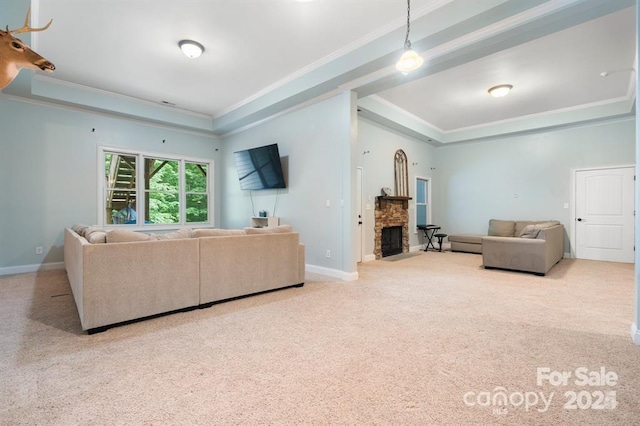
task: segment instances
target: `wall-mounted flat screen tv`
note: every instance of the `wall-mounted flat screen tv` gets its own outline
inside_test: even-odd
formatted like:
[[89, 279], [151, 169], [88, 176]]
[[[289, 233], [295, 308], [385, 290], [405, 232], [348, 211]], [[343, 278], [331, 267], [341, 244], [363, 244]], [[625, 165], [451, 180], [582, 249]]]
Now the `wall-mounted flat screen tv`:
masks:
[[246, 190], [253, 190], [279, 188], [286, 188], [279, 152], [277, 143], [265, 146], [234, 152], [235, 161], [241, 189]]

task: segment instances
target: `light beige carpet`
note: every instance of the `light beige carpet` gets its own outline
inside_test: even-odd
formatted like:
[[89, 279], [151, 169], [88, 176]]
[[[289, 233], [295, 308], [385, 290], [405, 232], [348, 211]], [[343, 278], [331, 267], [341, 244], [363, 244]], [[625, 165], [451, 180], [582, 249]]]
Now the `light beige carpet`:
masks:
[[[473, 254], [425, 252], [396, 262], [375, 261], [361, 265], [359, 282], [340, 282], [309, 273], [305, 287], [285, 290], [116, 328], [91, 336], [82, 333], [64, 270], [0, 277], [0, 424], [318, 424], [554, 424], [632, 425], [640, 423], [640, 349], [631, 343], [629, 331], [633, 313], [633, 265], [585, 261], [563, 260], [544, 277], [481, 268], [481, 257]], [[587, 372], [612, 372], [618, 375], [614, 385], [594, 386], [576, 384], [575, 370], [584, 367]], [[567, 385], [536, 384], [536, 369], [548, 367], [550, 372], [572, 372]], [[614, 391], [617, 408], [597, 409], [600, 392], [610, 398]], [[542, 399], [534, 406], [533, 393], [553, 398], [545, 412]], [[579, 398], [571, 410], [571, 391]], [[503, 406], [500, 394], [509, 398]]]

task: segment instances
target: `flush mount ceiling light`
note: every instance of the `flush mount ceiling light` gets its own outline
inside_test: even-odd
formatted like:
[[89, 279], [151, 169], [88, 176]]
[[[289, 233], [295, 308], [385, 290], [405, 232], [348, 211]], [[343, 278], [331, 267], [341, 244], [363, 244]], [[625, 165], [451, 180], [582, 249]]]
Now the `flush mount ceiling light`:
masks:
[[407, 28], [405, 41], [404, 48], [405, 50], [400, 59], [396, 65], [396, 69], [406, 75], [410, 72], [416, 70], [424, 63], [424, 59], [411, 49], [411, 43], [409, 39], [410, 31], [410, 0], [407, 0]]
[[186, 56], [190, 58], [196, 58], [200, 56], [204, 51], [204, 47], [199, 43], [195, 41], [191, 40], [181, 40], [178, 44], [181, 49]]
[[502, 97], [506, 96], [510, 92], [513, 87], [512, 85], [508, 84], [505, 84], [501, 85], [495, 86], [489, 89], [488, 92], [491, 96], [496, 97]]

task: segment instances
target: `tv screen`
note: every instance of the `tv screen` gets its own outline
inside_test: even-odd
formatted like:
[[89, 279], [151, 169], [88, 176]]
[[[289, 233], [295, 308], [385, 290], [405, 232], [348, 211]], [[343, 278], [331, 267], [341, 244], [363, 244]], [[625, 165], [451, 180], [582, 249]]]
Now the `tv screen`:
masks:
[[246, 190], [268, 189], [277, 188], [286, 188], [277, 144], [270, 145], [234, 152], [234, 155], [241, 189]]

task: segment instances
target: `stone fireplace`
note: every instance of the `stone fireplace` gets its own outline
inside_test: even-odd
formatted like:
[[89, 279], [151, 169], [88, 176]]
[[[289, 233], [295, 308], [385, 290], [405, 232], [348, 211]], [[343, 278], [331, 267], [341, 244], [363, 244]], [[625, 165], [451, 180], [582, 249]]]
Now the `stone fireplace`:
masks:
[[[409, 224], [408, 201], [411, 197], [391, 196], [380, 196], [376, 198], [375, 219], [375, 230], [374, 253], [376, 259], [380, 259], [389, 255], [409, 252]], [[397, 243], [391, 243], [394, 247], [390, 250], [383, 250], [383, 228], [385, 231], [385, 247], [389, 244], [392, 233], [399, 233], [402, 240]], [[395, 227], [395, 231], [390, 229]], [[399, 242], [400, 247], [397, 247]]]

